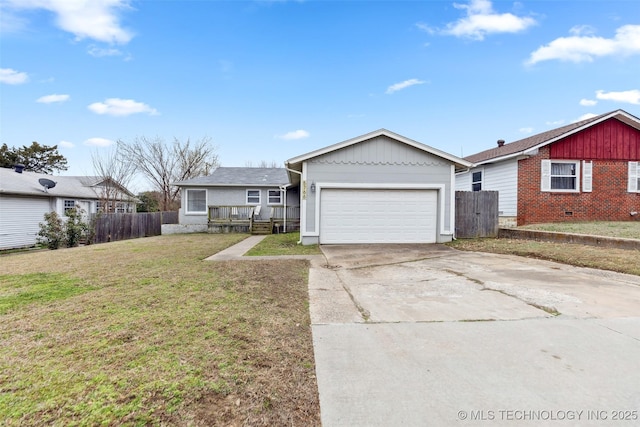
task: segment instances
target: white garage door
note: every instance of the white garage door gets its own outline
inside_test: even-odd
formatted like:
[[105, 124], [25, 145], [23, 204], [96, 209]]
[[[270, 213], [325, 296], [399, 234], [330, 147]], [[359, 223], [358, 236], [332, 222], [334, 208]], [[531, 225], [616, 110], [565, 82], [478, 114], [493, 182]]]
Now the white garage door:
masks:
[[320, 244], [359, 243], [436, 243], [437, 205], [437, 192], [433, 190], [383, 190], [361, 189], [323, 189], [321, 193], [320, 220]]
[[44, 222], [44, 214], [50, 211], [49, 198], [36, 198], [5, 196], [0, 196], [0, 249], [7, 249], [33, 245], [36, 243], [37, 234], [40, 228], [39, 223]]

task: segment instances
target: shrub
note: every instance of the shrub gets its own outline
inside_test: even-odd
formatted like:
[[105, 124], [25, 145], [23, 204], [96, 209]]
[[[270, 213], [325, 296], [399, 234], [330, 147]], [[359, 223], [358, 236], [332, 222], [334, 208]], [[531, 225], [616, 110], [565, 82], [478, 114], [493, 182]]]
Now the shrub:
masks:
[[83, 216], [84, 210], [75, 207], [67, 210], [65, 214], [68, 218], [65, 225], [66, 247], [76, 247], [83, 238], [86, 238], [88, 231], [88, 225], [83, 220]]
[[45, 222], [39, 224], [40, 228], [38, 235], [37, 242], [44, 245], [50, 249], [58, 249], [65, 239], [65, 227], [63, 222], [59, 215], [56, 212], [44, 213], [44, 218]]

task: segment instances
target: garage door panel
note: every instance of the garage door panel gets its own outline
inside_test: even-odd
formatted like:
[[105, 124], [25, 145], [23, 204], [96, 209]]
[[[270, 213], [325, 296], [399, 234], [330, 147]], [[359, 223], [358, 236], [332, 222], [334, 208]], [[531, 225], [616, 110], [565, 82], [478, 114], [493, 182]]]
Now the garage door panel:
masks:
[[436, 241], [437, 207], [437, 192], [433, 190], [383, 190], [361, 189], [323, 189], [321, 195], [320, 242], [324, 244], [339, 243], [432, 243]]

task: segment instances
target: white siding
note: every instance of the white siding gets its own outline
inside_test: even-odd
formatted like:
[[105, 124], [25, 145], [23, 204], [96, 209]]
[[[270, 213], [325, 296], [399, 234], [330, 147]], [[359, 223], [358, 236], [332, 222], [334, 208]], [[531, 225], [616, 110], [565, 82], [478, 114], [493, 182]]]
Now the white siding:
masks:
[[483, 190], [495, 191], [499, 191], [499, 206], [500, 216], [517, 216], [517, 199], [518, 177], [518, 167], [517, 160], [514, 159], [494, 164], [489, 164], [483, 165], [484, 172], [483, 181]]
[[457, 173], [455, 177], [455, 191], [472, 191], [471, 184], [471, 179], [472, 175], [470, 171], [465, 172]]
[[31, 246], [35, 245], [40, 223], [44, 221], [44, 214], [51, 211], [51, 204], [49, 198], [41, 198], [10, 196], [0, 195], [0, 249], [7, 249]]

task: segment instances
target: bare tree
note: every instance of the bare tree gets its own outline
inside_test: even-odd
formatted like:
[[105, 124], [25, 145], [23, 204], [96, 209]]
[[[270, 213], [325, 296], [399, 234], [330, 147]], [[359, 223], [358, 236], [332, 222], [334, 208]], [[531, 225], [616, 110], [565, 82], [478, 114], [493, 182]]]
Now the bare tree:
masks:
[[246, 161], [245, 163], [245, 167], [249, 167], [249, 168], [253, 167], [262, 168], [281, 168], [282, 166], [281, 164], [274, 160], [270, 161], [262, 160], [256, 165], [258, 166], [254, 166], [252, 161]]
[[106, 213], [115, 212], [117, 204], [126, 201], [132, 204], [134, 197], [127, 189], [136, 172], [135, 168], [135, 164], [128, 159], [120, 146], [117, 146], [106, 154], [95, 151], [92, 155], [93, 172], [103, 180], [96, 188], [101, 206], [102, 211]]
[[215, 153], [215, 147], [211, 145], [211, 138], [205, 137], [193, 143], [188, 139], [184, 142], [174, 138], [173, 142], [168, 144], [160, 137], [150, 139], [143, 136], [135, 138], [133, 142], [128, 144], [122, 141], [118, 141], [118, 146], [127, 157], [136, 167], [139, 172], [144, 175], [156, 190], [162, 195], [161, 204], [161, 210], [169, 210], [179, 197], [179, 188], [175, 187], [173, 183], [209, 174], [218, 164], [218, 157]]

